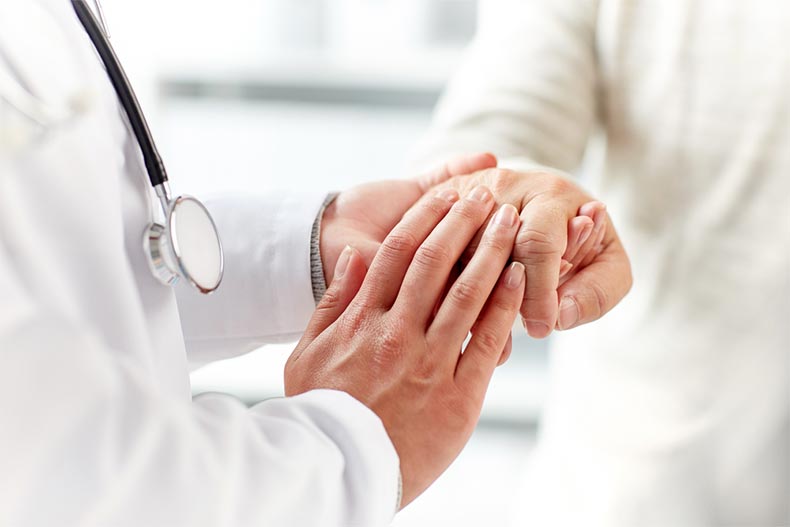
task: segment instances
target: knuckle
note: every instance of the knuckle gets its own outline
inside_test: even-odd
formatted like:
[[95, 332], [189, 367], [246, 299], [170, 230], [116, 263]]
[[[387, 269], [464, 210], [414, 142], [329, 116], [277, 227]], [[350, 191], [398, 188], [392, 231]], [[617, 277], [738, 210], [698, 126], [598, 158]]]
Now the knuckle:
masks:
[[460, 200], [452, 209], [451, 214], [456, 221], [456, 222], [471, 223], [477, 225], [481, 224], [483, 220], [483, 203], [469, 200]]
[[491, 188], [496, 194], [500, 191], [510, 188], [515, 182], [518, 176], [514, 171], [502, 168], [492, 169], [491, 178]]
[[475, 336], [475, 344], [479, 351], [487, 356], [492, 357], [494, 356], [499, 357], [502, 351], [502, 346], [498, 333], [491, 329], [480, 329]]
[[380, 350], [385, 354], [389, 355], [393, 355], [399, 352], [401, 347], [401, 341], [400, 336], [395, 333], [391, 331], [388, 331], [383, 333], [380, 339], [379, 346]]
[[575, 190], [574, 185], [570, 181], [563, 177], [557, 175], [551, 174], [546, 186], [546, 193], [553, 195], [565, 195]]
[[[592, 317], [596, 319], [604, 315], [608, 311], [610, 304], [609, 294], [603, 286], [595, 280], [590, 283], [590, 287], [592, 294], [592, 298], [593, 302], [591, 307], [592, 313], [587, 313], [588, 317]], [[583, 313], [581, 318], [587, 318]]]
[[414, 235], [405, 229], [401, 229], [390, 234], [383, 243], [380, 250], [387, 256], [395, 258], [403, 256], [412, 253], [417, 247], [419, 242]]
[[444, 267], [451, 264], [451, 256], [448, 248], [439, 243], [431, 242], [426, 242], [418, 250], [414, 258], [414, 262], [421, 267], [430, 268], [437, 268]]
[[528, 260], [531, 258], [538, 260], [542, 260], [546, 256], [561, 253], [562, 243], [558, 236], [535, 229], [526, 228], [521, 230], [517, 235], [515, 245], [518, 249], [521, 255]]
[[434, 359], [429, 358], [417, 361], [411, 368], [412, 372], [413, 380], [422, 384], [431, 384], [437, 375], [437, 370]]
[[341, 291], [338, 289], [330, 286], [330, 287], [324, 294], [315, 310], [320, 313], [333, 310], [341, 303]]
[[593, 281], [592, 288], [597, 306], [597, 310], [598, 316], [601, 316], [607, 312], [609, 308], [610, 304], [610, 300], [608, 292], [601, 285]]
[[365, 309], [359, 307], [353, 306], [346, 310], [339, 323], [344, 334], [349, 335], [354, 335], [358, 333], [366, 327], [369, 316]]
[[398, 369], [398, 363], [402, 360], [404, 345], [397, 331], [389, 330], [382, 324], [374, 324], [365, 328], [366, 337], [362, 337], [365, 342], [364, 351], [358, 350], [366, 355], [364, 359], [366, 369], [373, 379], [387, 379], [392, 375], [393, 371]]
[[377, 361], [380, 366], [386, 366], [400, 359], [402, 354], [403, 346], [402, 332], [396, 327], [386, 329], [380, 332], [379, 338], [377, 340]]
[[556, 177], [553, 182], [553, 187], [554, 191], [558, 193], [563, 195], [571, 193], [577, 193], [578, 190], [574, 183], [564, 177]]
[[457, 306], [462, 309], [466, 309], [477, 303], [482, 293], [479, 286], [468, 281], [459, 281], [451, 288], [449, 295], [450, 300]]
[[433, 216], [443, 216], [448, 210], [450, 203], [445, 199], [441, 198], [435, 195], [432, 199], [425, 200], [422, 205], [423, 209], [424, 209]]
[[502, 229], [492, 229], [481, 241], [480, 245], [497, 253], [505, 253], [509, 254], [513, 249], [513, 234]]
[[512, 314], [514, 317], [519, 308], [523, 296], [519, 295], [517, 289], [514, 294], [506, 295], [497, 294], [492, 296], [489, 302], [491, 309], [506, 314]]

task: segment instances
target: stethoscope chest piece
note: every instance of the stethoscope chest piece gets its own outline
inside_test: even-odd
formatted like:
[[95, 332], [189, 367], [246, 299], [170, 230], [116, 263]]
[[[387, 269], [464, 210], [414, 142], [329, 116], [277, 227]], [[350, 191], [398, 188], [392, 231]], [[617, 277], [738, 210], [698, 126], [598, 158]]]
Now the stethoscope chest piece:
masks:
[[[224, 266], [223, 252], [218, 232], [209, 212], [201, 202], [191, 196], [181, 196], [171, 201], [166, 171], [134, 92], [112, 47], [99, 23], [84, 0], [71, 0], [76, 14], [86, 31], [105, 67], [142, 152], [151, 185], [159, 200], [166, 220], [162, 224], [152, 223], [146, 229], [143, 244], [150, 268], [156, 278], [165, 285], [173, 285], [183, 278], [202, 293], [207, 294], [217, 289], [222, 281]], [[101, 5], [95, 0], [100, 13]]]
[[156, 278], [165, 285], [175, 285], [182, 277], [202, 293], [211, 293], [219, 287], [224, 273], [224, 260], [221, 242], [215, 225], [208, 211], [201, 202], [191, 196], [182, 196], [169, 203], [165, 224], [153, 223], [147, 227], [144, 238], [144, 247], [151, 270]]

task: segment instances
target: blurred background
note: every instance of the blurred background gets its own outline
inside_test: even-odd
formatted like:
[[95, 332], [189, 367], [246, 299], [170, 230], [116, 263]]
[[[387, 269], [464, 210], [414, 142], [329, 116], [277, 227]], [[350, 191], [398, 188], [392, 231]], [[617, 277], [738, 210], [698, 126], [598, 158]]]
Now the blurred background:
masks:
[[[367, 180], [407, 177], [410, 151], [425, 131], [441, 89], [476, 31], [477, 0], [224, 0], [220, 2], [173, 0], [103, 0], [111, 37], [147, 112], [176, 190], [203, 196], [224, 191], [262, 192], [274, 188], [340, 190]], [[513, 359], [496, 374], [477, 433], [456, 463], [434, 487], [396, 518], [396, 527], [432, 525], [475, 526], [504, 523], [530, 451], [547, 384], [545, 344], [529, 340], [520, 330], [515, 331]], [[282, 394], [282, 367], [293, 346], [269, 346], [248, 356], [203, 368], [193, 374], [193, 392], [219, 391], [233, 394], [250, 404]]]

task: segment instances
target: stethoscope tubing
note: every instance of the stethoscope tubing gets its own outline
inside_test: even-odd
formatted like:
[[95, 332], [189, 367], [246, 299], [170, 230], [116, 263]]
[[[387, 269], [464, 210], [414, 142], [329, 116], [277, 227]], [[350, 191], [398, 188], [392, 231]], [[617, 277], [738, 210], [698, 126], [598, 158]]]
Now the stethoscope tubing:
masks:
[[132, 128], [141, 149], [151, 185], [156, 189], [168, 181], [167, 173], [138, 100], [121, 64], [108, 40], [104, 34], [91, 10], [83, 0], [71, 0], [77, 16], [84, 27], [102, 61]]

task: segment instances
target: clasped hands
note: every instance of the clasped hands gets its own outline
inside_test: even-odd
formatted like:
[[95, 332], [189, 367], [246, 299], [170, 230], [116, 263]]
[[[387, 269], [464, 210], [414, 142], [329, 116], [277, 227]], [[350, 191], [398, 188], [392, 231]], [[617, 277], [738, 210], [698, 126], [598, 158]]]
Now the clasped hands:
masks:
[[531, 336], [539, 337], [597, 319], [618, 303], [631, 286], [630, 263], [604, 208], [574, 184], [558, 175], [540, 172], [524, 174], [497, 169], [494, 157], [486, 154], [460, 158], [418, 180], [370, 183], [341, 194], [325, 214], [320, 247], [329, 288], [285, 369], [286, 395], [294, 395], [314, 389], [334, 389], [347, 392], [379, 415], [400, 458], [404, 506], [425, 490], [452, 462], [472, 435], [493, 370], [510, 354], [510, 330], [519, 310]]

